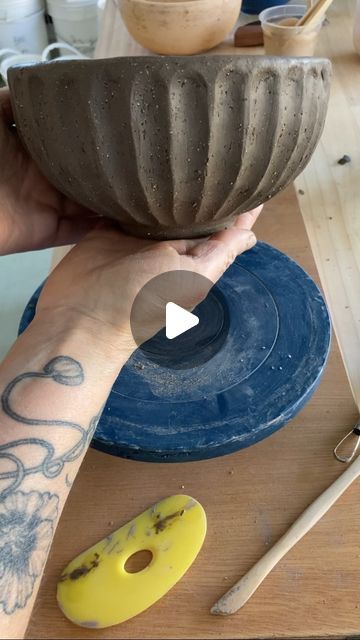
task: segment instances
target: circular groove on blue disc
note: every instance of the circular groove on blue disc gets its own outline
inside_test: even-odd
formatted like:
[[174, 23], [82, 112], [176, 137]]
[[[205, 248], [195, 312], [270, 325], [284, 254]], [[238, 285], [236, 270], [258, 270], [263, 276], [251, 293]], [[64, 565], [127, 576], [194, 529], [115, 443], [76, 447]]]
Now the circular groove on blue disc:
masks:
[[[323, 297], [314, 282], [293, 260], [269, 245], [259, 242], [254, 248], [237, 258], [201, 306], [202, 321], [220, 301], [227, 306], [226, 315], [229, 319], [228, 336], [220, 351], [204, 365], [183, 370], [171, 370], [148, 360], [142, 351], [137, 350], [121, 372], [113, 387], [92, 442], [94, 448], [116, 455], [137, 460], [160, 462], [178, 462], [204, 459], [231, 453], [263, 439], [280, 428], [296, 415], [310, 398], [321, 378], [330, 348], [331, 330], [329, 315]], [[40, 288], [28, 303], [18, 331], [23, 332], [34, 316]]]
[[[206, 298], [206, 302], [200, 304], [193, 311], [199, 319], [199, 324], [190, 331], [184, 332], [175, 339], [167, 340], [165, 327], [152, 338], [141, 345], [140, 350], [144, 354], [144, 359], [136, 358], [136, 365], [144, 370], [155, 371], [150, 365], [150, 361], [160, 366], [163, 372], [161, 382], [166, 385], [169, 379], [163, 368], [179, 370], [198, 367], [211, 360], [224, 344], [227, 338], [230, 322], [228, 306], [224, 296], [218, 287], [214, 287], [210, 281], [202, 276], [192, 274], [188, 271], [178, 270], [165, 273], [150, 280], [139, 292], [140, 306], [134, 313], [135, 302], [132, 308], [131, 315], [136, 317], [136, 322], [131, 319], [131, 328], [135, 342], [139, 345], [139, 335], [142, 339], [144, 335], [144, 329], [141, 325], [141, 315], [144, 311], [143, 300], [149, 301], [151, 295], [157, 299], [160, 294], [162, 301], [166, 291], [170, 291], [173, 297], [172, 302], [182, 301], [177, 299], [176, 287], [181, 289], [184, 296], [196, 287], [208, 289], [212, 287]], [[156, 376], [159, 383], [160, 378]]]

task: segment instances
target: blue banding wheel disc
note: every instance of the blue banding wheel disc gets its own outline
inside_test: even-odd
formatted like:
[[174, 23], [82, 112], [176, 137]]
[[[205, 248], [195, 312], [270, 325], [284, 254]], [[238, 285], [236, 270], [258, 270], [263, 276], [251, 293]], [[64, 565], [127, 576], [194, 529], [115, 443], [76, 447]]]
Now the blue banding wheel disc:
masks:
[[[159, 365], [148, 359], [145, 352], [138, 349], [122, 370], [112, 389], [92, 442], [92, 447], [111, 454], [138, 460], [158, 462], [178, 462], [205, 459], [231, 453], [262, 440], [283, 426], [297, 414], [310, 398], [321, 378], [330, 348], [331, 326], [325, 302], [315, 283], [293, 260], [269, 245], [259, 242], [255, 247], [238, 258], [194, 313], [198, 314], [204, 329], [203, 340], [197, 331], [198, 344], [192, 346], [195, 355], [201, 343], [203, 349], [213, 339], [219, 340], [219, 326], [223, 325], [228, 335], [217, 353], [203, 365], [177, 369]], [[23, 332], [33, 318], [41, 288], [37, 290], [27, 306], [21, 321], [19, 332]], [[158, 335], [154, 340], [153, 349], [161, 348]], [[192, 349], [186, 349], [183, 356], [190, 358]], [[216, 316], [216, 327], [210, 330]]]

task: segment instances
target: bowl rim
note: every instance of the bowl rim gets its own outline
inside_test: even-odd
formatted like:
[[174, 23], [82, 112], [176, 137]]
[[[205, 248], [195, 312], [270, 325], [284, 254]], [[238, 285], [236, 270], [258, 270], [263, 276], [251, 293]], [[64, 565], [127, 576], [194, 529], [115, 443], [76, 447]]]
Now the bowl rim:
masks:
[[[212, 5], [216, 0], [153, 0], [116, 0], [121, 11], [121, 5], [125, 2], [130, 5], [133, 4], [140, 4], [146, 6], [146, 5], [164, 9], [164, 7], [169, 7], [173, 6], [178, 7], [184, 6], [185, 7], [203, 5]], [[241, 10], [242, 0], [228, 0], [229, 2], [233, 2], [239, 5], [239, 14]], [[223, 0], [217, 0], [219, 4], [223, 4]]]
[[76, 67], [91, 66], [96, 67], [108, 64], [123, 64], [136, 63], [135, 67], [141, 65], [148, 66], [153, 64], [158, 65], [162, 62], [168, 69], [171, 65], [175, 68], [178, 64], [183, 64], [190, 67], [195, 66], [199, 63], [206, 62], [208, 67], [214, 62], [226, 64], [234, 62], [240, 66], [246, 66], [251, 64], [252, 68], [259, 67], [265, 67], [269, 62], [281, 67], [290, 69], [296, 66], [326, 66], [331, 72], [332, 64], [330, 59], [322, 56], [291, 56], [287, 57], [279, 56], [270, 56], [227, 54], [218, 54], [214, 55], [202, 54], [195, 54], [193, 55], [180, 55], [176, 56], [162, 55], [118, 56], [109, 58], [83, 59], [79, 58], [69, 59], [59, 59], [14, 65], [8, 71], [9, 79], [20, 71], [29, 72], [34, 68], [39, 69], [51, 68], [53, 70], [56, 64], [59, 68], [67, 66], [71, 68]]

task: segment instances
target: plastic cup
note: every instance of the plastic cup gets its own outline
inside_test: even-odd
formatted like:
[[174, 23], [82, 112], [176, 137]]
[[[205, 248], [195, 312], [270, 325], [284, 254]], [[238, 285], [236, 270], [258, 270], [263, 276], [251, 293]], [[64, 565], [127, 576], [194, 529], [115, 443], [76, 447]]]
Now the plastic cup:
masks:
[[98, 17], [97, 0], [47, 0], [48, 12], [52, 19], [55, 33], [56, 40], [68, 43], [85, 55], [92, 55], [95, 48], [98, 36]]
[[323, 21], [323, 16], [316, 25], [299, 27], [295, 26], [297, 21], [306, 13], [307, 9], [306, 5], [290, 5], [286, 6], [278, 6], [267, 9], [260, 13], [260, 19], [264, 36], [264, 43], [266, 55], [270, 55], [290, 57], [313, 56], [317, 42], [318, 37]]
[[30, 15], [9, 20], [0, 20], [0, 48], [12, 48], [22, 53], [40, 53], [48, 45], [48, 39], [45, 21], [44, 9]]

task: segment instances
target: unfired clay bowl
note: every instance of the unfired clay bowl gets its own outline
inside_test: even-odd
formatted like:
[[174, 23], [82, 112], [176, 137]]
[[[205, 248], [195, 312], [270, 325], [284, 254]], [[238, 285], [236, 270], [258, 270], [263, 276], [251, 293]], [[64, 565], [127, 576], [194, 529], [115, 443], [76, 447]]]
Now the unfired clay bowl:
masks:
[[248, 210], [269, 199], [291, 182], [308, 163], [322, 132], [328, 104], [330, 61], [313, 58], [278, 58], [231, 56], [196, 56], [177, 58], [147, 57], [62, 61], [9, 69], [9, 79], [16, 124], [21, 137], [39, 168], [61, 192], [98, 213], [117, 220], [125, 231], [138, 236], [156, 238], [199, 237], [228, 226], [236, 214]]
[[135, 40], [144, 47], [156, 53], [168, 55], [185, 55], [199, 53], [210, 49], [222, 42], [236, 24], [240, 11], [242, 0], [118, 0], [121, 13], [128, 30]]

